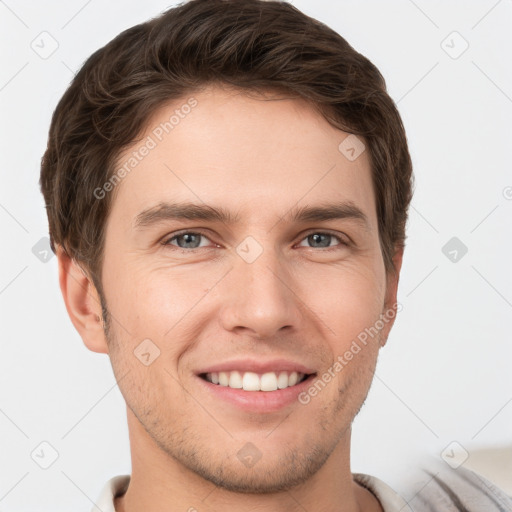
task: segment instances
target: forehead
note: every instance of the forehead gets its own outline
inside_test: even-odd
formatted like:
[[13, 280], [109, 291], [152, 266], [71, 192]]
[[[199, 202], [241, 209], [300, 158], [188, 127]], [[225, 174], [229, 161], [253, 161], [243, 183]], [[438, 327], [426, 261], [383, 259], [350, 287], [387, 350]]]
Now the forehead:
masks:
[[333, 127], [305, 100], [261, 93], [258, 97], [240, 90], [211, 86], [203, 90], [167, 104], [152, 115], [139, 142], [123, 152], [117, 160], [116, 170], [124, 169], [123, 176], [116, 187], [112, 215], [120, 214], [133, 220], [140, 211], [159, 203], [191, 201], [234, 210], [244, 218], [280, 215], [294, 207], [315, 203], [349, 201], [364, 210], [372, 224], [376, 222], [373, 188], [368, 154], [361, 139], [356, 139], [358, 157], [353, 159], [354, 151], [347, 153], [347, 133]]

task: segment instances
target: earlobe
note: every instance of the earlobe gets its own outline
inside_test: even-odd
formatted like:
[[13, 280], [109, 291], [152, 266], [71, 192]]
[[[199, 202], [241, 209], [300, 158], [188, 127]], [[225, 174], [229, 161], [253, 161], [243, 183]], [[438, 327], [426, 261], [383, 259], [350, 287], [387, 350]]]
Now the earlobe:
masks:
[[102, 322], [102, 309], [99, 295], [91, 279], [76, 262], [68, 256], [62, 247], [58, 245], [57, 252], [59, 275], [59, 283], [67, 311], [71, 321], [78, 332], [87, 348], [92, 351], [102, 353], [109, 353]]

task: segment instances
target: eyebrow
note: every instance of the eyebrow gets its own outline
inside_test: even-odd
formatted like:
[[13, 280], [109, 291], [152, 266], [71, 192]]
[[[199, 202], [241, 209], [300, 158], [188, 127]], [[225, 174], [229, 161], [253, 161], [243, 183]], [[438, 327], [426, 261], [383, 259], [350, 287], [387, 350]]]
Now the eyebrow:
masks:
[[[204, 204], [197, 204], [188, 202], [182, 203], [172, 203], [162, 202], [157, 205], [144, 210], [136, 216], [134, 224], [136, 229], [143, 228], [169, 220], [197, 220], [217, 222], [228, 224], [235, 224], [240, 221], [240, 216], [221, 207], [215, 207]], [[288, 211], [278, 222], [284, 221], [291, 222], [318, 222], [341, 219], [349, 219], [357, 221], [365, 229], [370, 230], [370, 223], [365, 213], [351, 201], [339, 203], [326, 203], [314, 206], [309, 205], [301, 207], [295, 207]]]

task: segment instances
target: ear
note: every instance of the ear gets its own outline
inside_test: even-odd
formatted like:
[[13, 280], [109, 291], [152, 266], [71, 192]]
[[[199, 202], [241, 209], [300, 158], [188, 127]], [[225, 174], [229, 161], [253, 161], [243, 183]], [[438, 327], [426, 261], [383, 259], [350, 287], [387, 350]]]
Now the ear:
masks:
[[59, 283], [67, 311], [71, 321], [78, 332], [87, 348], [93, 352], [108, 353], [108, 347], [103, 329], [102, 312], [100, 297], [91, 279], [77, 263], [68, 256], [62, 247], [58, 245], [57, 252], [59, 275]]
[[403, 257], [404, 248], [403, 247], [396, 250], [392, 260], [393, 262], [393, 269], [387, 273], [386, 280], [386, 293], [383, 312], [382, 310], [384, 326], [380, 332], [380, 343], [382, 347], [386, 344], [390, 332], [395, 320], [397, 312], [401, 310], [401, 308], [397, 303], [397, 292]]

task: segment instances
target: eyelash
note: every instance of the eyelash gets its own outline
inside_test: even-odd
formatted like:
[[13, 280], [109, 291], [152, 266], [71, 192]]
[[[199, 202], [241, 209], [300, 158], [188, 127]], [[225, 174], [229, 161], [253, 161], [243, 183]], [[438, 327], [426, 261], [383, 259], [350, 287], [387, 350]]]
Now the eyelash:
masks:
[[[170, 238], [165, 239], [160, 243], [167, 248], [172, 247], [172, 250], [177, 250], [183, 253], [187, 253], [201, 249], [210, 249], [213, 247], [202, 247], [186, 249], [171, 244], [170, 242], [186, 234], [199, 235], [211, 241], [207, 235], [200, 231], [184, 231], [173, 234]], [[305, 234], [300, 241], [301, 242], [310, 236], [314, 234], [328, 235], [336, 239], [340, 244], [335, 246], [322, 248], [306, 247], [310, 249], [320, 249], [324, 252], [335, 250], [341, 246], [346, 247], [350, 245], [348, 242], [343, 240], [340, 236], [328, 231], [312, 231]]]

